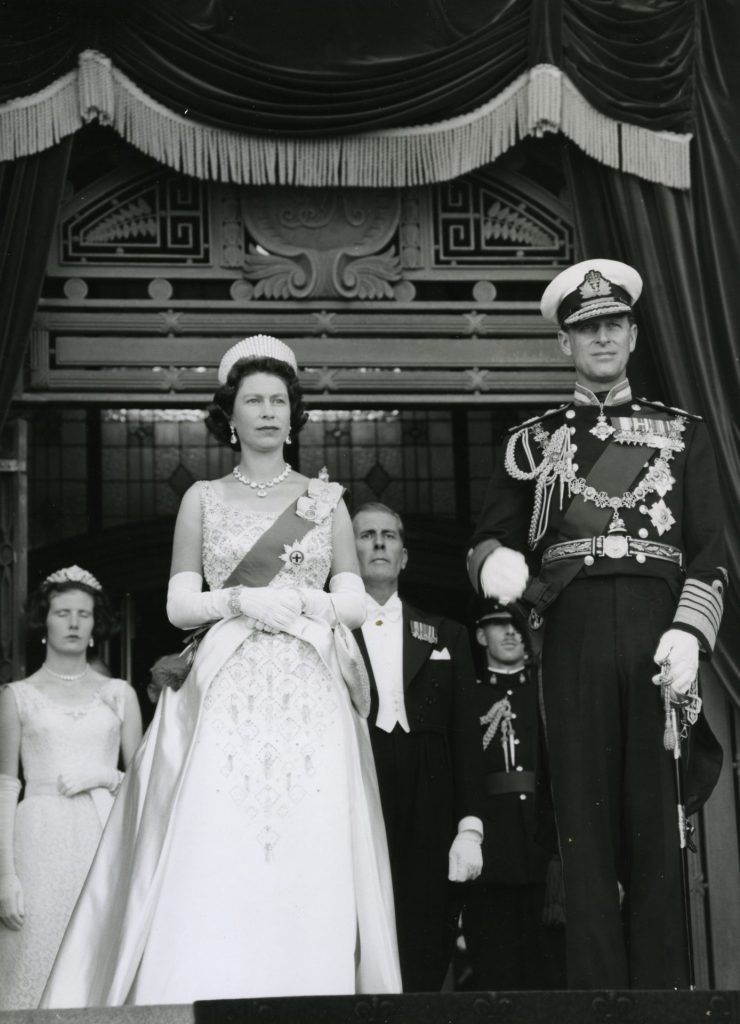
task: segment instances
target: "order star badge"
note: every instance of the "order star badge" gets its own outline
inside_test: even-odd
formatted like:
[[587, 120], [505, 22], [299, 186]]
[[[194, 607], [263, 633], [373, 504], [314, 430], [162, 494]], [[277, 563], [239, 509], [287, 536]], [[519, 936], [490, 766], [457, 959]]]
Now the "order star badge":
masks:
[[653, 524], [659, 535], [669, 531], [676, 521], [670, 509], [662, 499], [649, 507], [648, 514]]
[[278, 557], [287, 565], [289, 563], [295, 566], [302, 564], [306, 557], [306, 553], [300, 541], [296, 540], [293, 544], [284, 544], [284, 553]]

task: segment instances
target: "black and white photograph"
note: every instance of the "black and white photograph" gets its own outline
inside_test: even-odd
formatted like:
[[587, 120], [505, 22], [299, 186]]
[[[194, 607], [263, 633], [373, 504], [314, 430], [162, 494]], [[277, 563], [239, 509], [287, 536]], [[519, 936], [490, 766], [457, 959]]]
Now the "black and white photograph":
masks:
[[0, 1024], [551, 1024], [740, 1022], [740, 377], [738, 251], [740, 208], [740, 4], [729, 0], [1, 0], [0, 5], [0, 758]]

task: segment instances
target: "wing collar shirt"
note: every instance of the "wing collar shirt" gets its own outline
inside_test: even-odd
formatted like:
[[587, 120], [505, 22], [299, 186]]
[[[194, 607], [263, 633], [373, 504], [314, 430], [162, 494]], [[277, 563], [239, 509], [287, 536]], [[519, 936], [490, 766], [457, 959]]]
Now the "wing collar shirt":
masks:
[[378, 692], [379, 704], [376, 726], [382, 730], [391, 733], [397, 723], [408, 734], [410, 730], [405, 707], [403, 681], [403, 623], [402, 604], [397, 594], [393, 594], [384, 605], [379, 605], [368, 593], [367, 598], [367, 617], [362, 627], [363, 634], [369, 655]]

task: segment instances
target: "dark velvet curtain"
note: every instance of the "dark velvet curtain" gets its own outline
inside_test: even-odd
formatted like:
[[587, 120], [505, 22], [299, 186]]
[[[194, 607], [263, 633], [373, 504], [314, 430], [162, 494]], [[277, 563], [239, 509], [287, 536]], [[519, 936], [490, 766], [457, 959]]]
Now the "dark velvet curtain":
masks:
[[701, 6], [701, 57], [699, 65], [695, 160], [691, 193], [679, 192], [610, 170], [568, 146], [566, 160], [580, 252], [583, 257], [610, 256], [635, 264], [645, 279], [645, 291], [637, 307], [641, 333], [637, 346], [648, 346], [658, 377], [660, 394], [652, 396], [703, 415], [713, 436], [725, 503], [730, 581], [724, 620], [714, 664], [719, 677], [740, 706], [740, 518], [737, 511], [740, 506], [740, 362], [735, 332], [740, 321], [740, 293], [735, 225], [740, 223], [740, 124], [736, 103], [740, 92], [740, 67], [734, 42], [740, 38], [740, 10], [733, 0], [706, 0]]
[[327, 135], [434, 122], [471, 111], [496, 95], [535, 62], [558, 63], [588, 100], [605, 115], [635, 124], [681, 132], [690, 130], [693, 105], [695, 35], [693, 24], [695, 0], [153, 0], [5, 0], [0, 7], [0, 102], [32, 93], [74, 67], [78, 53], [88, 47], [102, 51], [149, 96], [200, 123], [254, 134]]
[[0, 323], [0, 427], [6, 418], [16, 380], [22, 366], [31, 327], [41, 291], [67, 169], [72, 142], [71, 138], [38, 155], [0, 164], [0, 308], [4, 309]]

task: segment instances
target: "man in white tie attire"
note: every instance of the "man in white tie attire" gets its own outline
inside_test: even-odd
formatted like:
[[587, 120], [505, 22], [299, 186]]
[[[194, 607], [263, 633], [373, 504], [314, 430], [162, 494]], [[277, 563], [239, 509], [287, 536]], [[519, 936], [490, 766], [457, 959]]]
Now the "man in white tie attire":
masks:
[[467, 632], [460, 623], [410, 607], [397, 593], [399, 575], [407, 563], [403, 524], [397, 513], [381, 503], [368, 503], [357, 509], [353, 521], [360, 570], [367, 593], [368, 612], [365, 624], [354, 632], [367, 666], [371, 685], [370, 731], [387, 834], [394, 889], [399, 948], [404, 991], [438, 991], [442, 986], [451, 955], [460, 900], [459, 884], [479, 876], [482, 864], [483, 765], [475, 700], [475, 674]]

